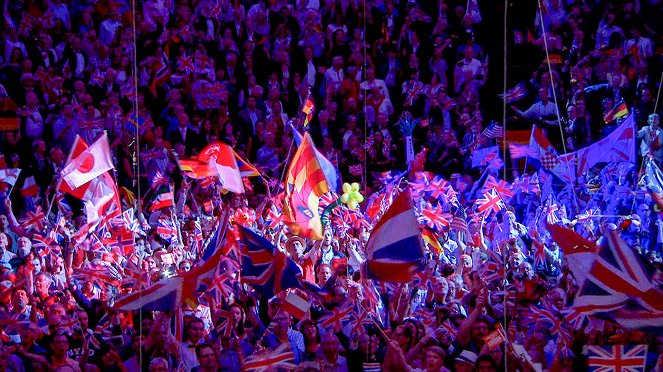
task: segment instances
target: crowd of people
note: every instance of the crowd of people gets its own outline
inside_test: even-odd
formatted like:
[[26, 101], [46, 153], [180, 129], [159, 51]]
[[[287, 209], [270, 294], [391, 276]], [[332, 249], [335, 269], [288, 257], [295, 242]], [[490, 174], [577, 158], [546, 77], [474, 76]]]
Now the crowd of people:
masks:
[[[589, 280], [571, 265], [548, 225], [555, 224], [577, 232], [588, 245], [605, 247], [613, 230], [632, 249], [633, 258], [651, 270], [647, 289], [660, 297], [663, 242], [662, 192], [641, 179], [645, 164], [663, 165], [663, 131], [659, 125], [663, 11], [660, 0], [595, 1], [563, 0], [497, 4], [492, 1], [217, 0], [175, 1], [12, 0], [3, 2], [0, 79], [1, 181], [3, 192], [0, 219], [0, 369], [10, 371], [230, 371], [249, 370], [352, 371], [411, 371], [584, 370], [598, 362], [591, 350], [642, 350], [642, 371], [663, 369], [661, 327], [648, 327], [663, 314], [660, 305], [651, 305], [647, 320], [627, 327], [609, 312], [579, 317], [578, 302]], [[126, 311], [113, 305], [126, 294], [152, 288], [159, 280], [184, 275], [199, 266], [227, 215], [232, 229], [250, 226], [300, 267], [302, 284], [268, 296], [243, 278], [240, 253], [223, 261], [210, 289], [171, 311]], [[292, 234], [280, 218], [284, 177], [296, 148], [296, 131], [307, 131], [342, 183], [358, 183], [366, 200], [357, 211], [334, 202], [338, 194], [326, 194], [323, 240], [311, 240]], [[502, 162], [474, 161], [473, 156], [509, 136], [509, 129], [541, 128], [559, 154], [596, 144], [632, 117], [636, 125], [637, 157], [631, 162], [601, 164], [567, 184], [512, 153]], [[370, 278], [364, 267], [371, 230], [396, 194], [409, 191], [423, 232], [426, 266], [405, 284]], [[110, 174], [122, 204], [121, 217], [93, 221], [84, 193], [61, 192], [62, 174], [79, 139], [92, 143], [106, 132], [115, 169]], [[246, 164], [253, 164], [261, 175], [245, 179], [245, 194], [226, 193], [218, 179], [191, 179], [178, 165], [216, 141], [229, 145]], [[484, 213], [473, 206], [490, 181], [506, 205], [495, 213]], [[165, 184], [175, 194], [172, 206], [153, 208]], [[584, 258], [587, 270], [597, 257]], [[517, 87], [503, 93], [502, 83]], [[414, 158], [405, 139], [411, 136]]]

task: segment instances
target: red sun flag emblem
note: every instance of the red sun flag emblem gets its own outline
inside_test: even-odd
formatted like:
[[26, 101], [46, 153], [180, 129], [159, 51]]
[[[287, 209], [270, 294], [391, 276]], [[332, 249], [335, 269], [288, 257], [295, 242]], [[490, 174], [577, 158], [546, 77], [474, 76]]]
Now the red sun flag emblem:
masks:
[[95, 162], [94, 155], [89, 153], [88, 153], [83, 161], [78, 168], [79, 172], [83, 173], [87, 173], [93, 169], [94, 167]]

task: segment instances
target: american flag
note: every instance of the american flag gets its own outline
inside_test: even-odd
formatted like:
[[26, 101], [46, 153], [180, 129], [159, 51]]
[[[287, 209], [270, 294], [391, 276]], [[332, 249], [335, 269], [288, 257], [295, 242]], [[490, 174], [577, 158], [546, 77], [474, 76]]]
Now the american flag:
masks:
[[638, 345], [632, 346], [618, 345], [612, 346], [588, 346], [587, 350], [588, 354], [588, 370], [592, 372], [644, 372], [647, 354], [648, 345]]
[[504, 135], [504, 127], [495, 122], [491, 122], [487, 128], [480, 135], [490, 139], [491, 138], [502, 138]]
[[469, 232], [467, 221], [466, 209], [459, 205], [453, 218], [450, 227], [454, 230], [459, 231]]

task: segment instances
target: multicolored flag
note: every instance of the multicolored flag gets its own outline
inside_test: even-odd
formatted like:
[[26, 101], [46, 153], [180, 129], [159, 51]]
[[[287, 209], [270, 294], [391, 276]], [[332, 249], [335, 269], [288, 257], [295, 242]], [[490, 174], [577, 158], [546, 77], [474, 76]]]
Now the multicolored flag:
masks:
[[304, 120], [303, 127], [306, 128], [313, 117], [313, 113], [315, 109], [315, 106], [313, 101], [309, 98], [308, 97], [302, 109], [302, 111], [306, 116]]
[[283, 220], [290, 229], [293, 234], [316, 240], [321, 240], [323, 236], [322, 225], [318, 209], [320, 197], [331, 190], [327, 179], [316, 156], [314, 145], [309, 133], [305, 133], [302, 142], [293, 157], [287, 173], [285, 197], [283, 211]]
[[412, 204], [409, 192], [405, 191], [396, 196], [392, 204], [376, 224], [367, 243], [366, 248], [367, 257], [366, 266], [367, 277], [384, 281], [403, 282], [409, 282], [415, 273], [423, 269], [425, 257], [421, 239], [421, 234]]

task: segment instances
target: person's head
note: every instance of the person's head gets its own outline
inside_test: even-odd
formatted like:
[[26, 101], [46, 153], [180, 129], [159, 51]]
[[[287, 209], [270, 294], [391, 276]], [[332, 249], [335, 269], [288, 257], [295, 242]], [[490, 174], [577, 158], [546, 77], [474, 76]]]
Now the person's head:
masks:
[[82, 309], [78, 308], [80, 309], [76, 309], [75, 313], [81, 328], [85, 331], [89, 326], [89, 317], [86, 311]]
[[196, 344], [203, 338], [205, 330], [204, 323], [200, 318], [195, 318], [191, 319], [188, 325], [186, 334], [187, 336], [187, 340], [193, 344]]
[[426, 347], [425, 354], [425, 363], [426, 371], [433, 371], [437, 372], [443, 367], [445, 358], [446, 357], [446, 353], [444, 349], [438, 346], [432, 346]]
[[51, 277], [49, 273], [42, 271], [37, 274], [34, 280], [35, 284], [35, 292], [40, 295], [47, 295], [51, 284]]
[[456, 372], [473, 372], [475, 364], [477, 359], [477, 355], [469, 350], [464, 350], [459, 356], [454, 359], [454, 368]]
[[14, 287], [13, 290], [11, 300], [12, 305], [15, 311], [21, 311], [25, 309], [29, 303], [28, 292], [25, 288], [21, 287]]
[[21, 343], [26, 346], [31, 345], [36, 341], [39, 335], [39, 328], [36, 323], [30, 322], [27, 326], [21, 327], [20, 331]]
[[397, 341], [402, 350], [406, 352], [414, 345], [415, 339], [414, 334], [412, 328], [405, 325], [401, 325], [396, 328], [393, 334], [392, 338]]
[[654, 113], [654, 114], [649, 115], [648, 119], [648, 123], [653, 129], [657, 129], [658, 128], [660, 123], [660, 119], [659, 115]]
[[358, 338], [358, 348], [362, 353], [366, 354], [373, 353], [377, 352], [379, 342], [378, 340], [378, 336], [374, 334], [364, 333]]
[[330, 266], [326, 264], [322, 264], [317, 268], [316, 273], [316, 277], [318, 281], [318, 284], [323, 285], [332, 277], [332, 270]]
[[149, 372], [169, 372], [169, 367], [168, 363], [165, 359], [158, 357], [159, 358], [154, 358], [150, 363], [149, 368]]
[[288, 313], [284, 311], [279, 311], [273, 319], [274, 327], [274, 331], [280, 333], [286, 333], [290, 327], [292, 323], [292, 316]]
[[540, 87], [538, 91], [538, 96], [541, 101], [547, 103], [548, 101], [548, 88], [546, 87]]
[[0, 231], [5, 231], [9, 226], [9, 222], [7, 216], [4, 214], [0, 214]]
[[300, 260], [304, 253], [306, 246], [305, 240], [300, 237], [291, 237], [286, 244], [286, 249], [288, 253], [296, 262]]
[[497, 364], [495, 360], [489, 355], [482, 355], [477, 358], [475, 365], [476, 369], [474, 370], [477, 372], [497, 372]]
[[556, 287], [551, 290], [548, 294], [547, 300], [558, 310], [560, 311], [564, 308], [566, 304], [567, 298], [566, 294], [563, 289]]
[[235, 324], [243, 324], [245, 315], [244, 310], [241, 305], [237, 303], [234, 303], [230, 305], [229, 309], [231, 316], [231, 321]]
[[55, 356], [60, 357], [64, 357], [69, 350], [69, 338], [66, 333], [57, 333], [52, 339], [50, 346]]
[[218, 360], [214, 349], [211, 345], [207, 344], [202, 344], [197, 346], [195, 350], [200, 366], [200, 371], [216, 371], [218, 368]]
[[334, 359], [338, 357], [339, 345], [339, 341], [336, 335], [332, 334], [326, 334], [321, 337], [321, 349], [323, 353], [327, 359]]
[[182, 260], [180, 263], [178, 268], [179, 268], [180, 273], [184, 273], [190, 271], [192, 266], [192, 264], [190, 260]]
[[528, 279], [533, 279], [533, 278], [535, 274], [534, 270], [532, 266], [529, 262], [523, 262], [519, 265], [518, 270], [518, 274], [522, 277]]
[[490, 327], [491, 325], [488, 319], [482, 317], [477, 319], [471, 327], [471, 333], [470, 335], [473, 342], [477, 345], [483, 345], [485, 337], [490, 333]]
[[306, 344], [315, 343], [320, 343], [321, 339], [319, 331], [315, 322], [311, 320], [304, 320], [300, 326], [300, 331], [303, 335]]
[[9, 244], [9, 241], [7, 235], [4, 233], [0, 233], [0, 251], [2, 251], [6, 250]]

